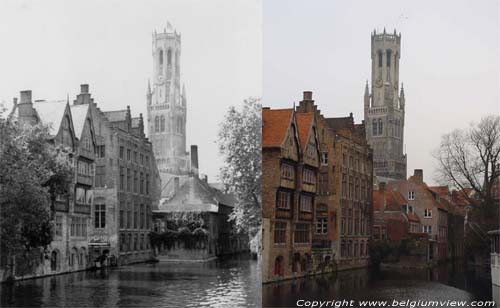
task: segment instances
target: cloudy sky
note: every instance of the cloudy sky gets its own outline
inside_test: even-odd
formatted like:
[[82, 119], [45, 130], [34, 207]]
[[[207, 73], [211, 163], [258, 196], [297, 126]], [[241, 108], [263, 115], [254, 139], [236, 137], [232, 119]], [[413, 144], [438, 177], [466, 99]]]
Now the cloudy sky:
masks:
[[439, 145], [441, 135], [457, 128], [467, 127], [471, 121], [478, 121], [484, 115], [493, 113], [500, 114], [500, 2], [496, 0], [472, 1], [465, 0], [441, 1], [339, 1], [269, 0], [263, 2], [263, 105], [279, 108], [291, 107], [294, 101], [300, 102], [303, 90], [313, 90], [313, 97], [325, 116], [345, 116], [353, 111], [356, 123], [363, 119], [363, 96], [365, 81], [371, 77], [370, 34], [375, 28], [381, 32], [385, 26], [391, 34], [395, 29], [402, 34], [400, 69], [400, 80], [404, 83], [406, 102], [405, 144], [408, 155], [408, 175], [412, 174], [414, 168], [424, 168], [424, 179], [429, 183], [434, 183], [435, 164], [430, 152]]
[[198, 144], [201, 172], [209, 175], [209, 181], [215, 181], [221, 162], [215, 142], [218, 126], [230, 105], [239, 105], [247, 96], [261, 96], [262, 76], [262, 6], [260, 0], [166, 0], [126, 1], [122, 0], [90, 1], [57, 1], [1, 0], [0, 5], [0, 100], [10, 103], [23, 90], [32, 89], [34, 99], [66, 99], [67, 95], [72, 99], [79, 93], [79, 84], [90, 83], [90, 91], [102, 110], [118, 110], [130, 105], [134, 117], [146, 112], [146, 95], [147, 81], [152, 75], [152, 61], [151, 46], [153, 30], [161, 31], [169, 22], [182, 34], [181, 79], [186, 87], [188, 108], [187, 139], [188, 144]]

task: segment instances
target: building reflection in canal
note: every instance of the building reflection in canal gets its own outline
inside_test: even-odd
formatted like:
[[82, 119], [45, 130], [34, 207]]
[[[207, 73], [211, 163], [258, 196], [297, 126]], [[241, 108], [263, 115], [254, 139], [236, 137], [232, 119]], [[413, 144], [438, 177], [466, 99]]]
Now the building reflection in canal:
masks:
[[449, 265], [428, 269], [417, 270], [387, 269], [378, 270], [368, 269], [362, 269], [340, 272], [336, 274], [316, 276], [263, 285], [263, 307], [295, 307], [298, 299], [311, 300], [385, 300], [389, 301], [398, 300], [465, 300], [469, 301], [478, 300], [492, 300], [492, 288], [489, 276], [488, 269], [483, 270], [467, 271], [461, 265]]
[[2, 284], [1, 289], [1, 307], [149, 307], [261, 307], [261, 286], [260, 263], [246, 258], [219, 260], [203, 263], [170, 263], [140, 264], [108, 270], [100, 270], [93, 272], [81, 272], [17, 282], [12, 285]]

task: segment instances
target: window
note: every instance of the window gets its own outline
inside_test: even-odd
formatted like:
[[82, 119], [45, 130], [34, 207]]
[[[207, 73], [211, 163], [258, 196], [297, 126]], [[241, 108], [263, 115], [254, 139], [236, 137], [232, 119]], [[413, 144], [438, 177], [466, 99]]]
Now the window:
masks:
[[274, 243], [277, 244], [284, 244], [286, 241], [286, 222], [275, 222], [274, 229]]
[[119, 224], [120, 228], [124, 228], [125, 227], [124, 218], [124, 210], [122, 209], [120, 209], [120, 211]]
[[59, 215], [56, 215], [55, 220], [55, 236], [60, 237], [62, 237], [62, 231], [63, 217]]
[[75, 216], [70, 218], [71, 219], [70, 235], [76, 237], [84, 237], [87, 235], [86, 222], [86, 217]]
[[145, 225], [145, 219], [144, 206], [142, 203], [140, 206], [140, 229], [144, 229]]
[[138, 208], [136, 204], [134, 206], [134, 217], [133, 228], [136, 229], [138, 228], [139, 221], [138, 218]]
[[290, 209], [291, 203], [291, 193], [287, 191], [279, 190], [277, 193], [277, 208], [282, 209]]
[[159, 49], [158, 52], [159, 61], [159, 65], [162, 66], [163, 64], [163, 50], [161, 49]]
[[91, 190], [83, 188], [84, 187], [77, 187], [76, 190], [76, 202], [80, 204], [90, 205], [92, 203], [92, 199], [93, 195]]
[[144, 156], [141, 152], [140, 157], [140, 164], [143, 165], [144, 165]]
[[146, 186], [145, 191], [146, 189], [146, 195], [149, 195], [150, 178], [149, 174], [146, 174]]
[[124, 167], [120, 167], [120, 190], [124, 190], [125, 182], [124, 176], [125, 178], [124, 171]]
[[127, 149], [127, 161], [130, 161], [131, 159], [131, 150], [129, 149]]
[[321, 155], [321, 165], [325, 166], [328, 165], [328, 152], [322, 152]]
[[130, 208], [130, 202], [128, 202], [127, 205], [127, 229], [130, 229], [132, 225], [132, 214]]
[[348, 164], [347, 160], [347, 156], [346, 153], [343, 153], [342, 156], [342, 165], [343, 167], [347, 167], [347, 162]]
[[138, 154], [135, 150], [134, 152], [134, 156], [133, 154], [134, 162], [137, 163], [138, 163]]
[[345, 197], [347, 196], [346, 192], [347, 188], [346, 175], [344, 174], [342, 174], [342, 184], [341, 188], [342, 192], [342, 197], [346, 198]]
[[119, 158], [123, 160], [124, 158], [124, 147], [122, 146], [120, 146], [119, 153]]
[[160, 120], [158, 116], [156, 116], [155, 119], [155, 132], [159, 132], [160, 130], [160, 123], [159, 125]]
[[105, 228], [106, 224], [106, 217], [105, 204], [95, 204], [95, 228]]
[[292, 180], [294, 180], [295, 174], [295, 170], [294, 166], [284, 163], [281, 166], [281, 177], [285, 179]]
[[423, 231], [424, 233], [428, 233], [429, 235], [432, 234], [432, 226], [428, 226], [424, 225], [425, 226], [421, 226], [423, 227]]
[[383, 124], [382, 119], [378, 119], [378, 135], [383, 135]]
[[105, 187], [106, 183], [105, 182], [106, 177], [105, 174], [105, 166], [96, 166], [95, 183], [95, 187]]
[[373, 119], [372, 122], [372, 135], [375, 136], [378, 134], [378, 128], [377, 119]]
[[300, 211], [305, 212], [312, 212], [313, 202], [313, 198], [312, 196], [303, 194], [303, 195], [300, 196]]
[[313, 171], [309, 169], [305, 168], [303, 171], [303, 182], [307, 184], [316, 184], [316, 173]]
[[96, 148], [96, 157], [99, 158], [104, 158], [105, 156], [105, 145], [97, 145]]
[[430, 209], [425, 209], [424, 212], [424, 218], [432, 218], [432, 210]]
[[141, 171], [140, 176], [140, 184], [139, 186], [140, 190], [140, 194], [143, 194], [144, 192], [144, 175]]
[[294, 236], [294, 242], [297, 243], [308, 243], [310, 242], [309, 235], [309, 224], [299, 223], [297, 224], [296, 224]]
[[160, 128], [161, 132], [164, 132], [165, 130], [165, 118], [162, 114], [160, 122]]
[[380, 50], [378, 50], [378, 67], [382, 67], [383, 58], [382, 55], [382, 51]]
[[415, 200], [415, 192], [413, 191], [409, 191], [408, 194], [408, 200]]
[[172, 56], [172, 52], [171, 49], [168, 49], [167, 54], [167, 65], [171, 65]]
[[131, 180], [131, 172], [129, 168], [127, 168], [127, 191], [130, 192], [132, 187], [130, 186], [132, 185]]
[[389, 49], [387, 50], [386, 51], [386, 66], [389, 67], [391, 66], [391, 50]]
[[328, 231], [328, 217], [327, 206], [323, 204], [319, 205], [316, 210], [316, 234], [326, 234]]
[[134, 181], [133, 192], [136, 193], [138, 192], [138, 172], [136, 171], [134, 171]]

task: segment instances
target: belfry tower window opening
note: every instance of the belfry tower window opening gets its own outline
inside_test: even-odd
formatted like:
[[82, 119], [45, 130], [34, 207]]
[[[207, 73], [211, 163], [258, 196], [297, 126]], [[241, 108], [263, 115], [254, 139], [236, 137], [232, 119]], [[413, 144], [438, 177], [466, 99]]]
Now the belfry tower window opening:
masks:
[[171, 65], [172, 56], [172, 52], [171, 49], [168, 49], [167, 54], [167, 65]]
[[163, 65], [163, 50], [161, 49], [160, 48], [158, 52], [159, 54], [159, 64], [160, 66]]
[[378, 50], [378, 67], [382, 67], [382, 51], [380, 50]]
[[392, 50], [388, 49], [386, 51], [386, 66], [389, 67], [391, 66], [391, 51]]

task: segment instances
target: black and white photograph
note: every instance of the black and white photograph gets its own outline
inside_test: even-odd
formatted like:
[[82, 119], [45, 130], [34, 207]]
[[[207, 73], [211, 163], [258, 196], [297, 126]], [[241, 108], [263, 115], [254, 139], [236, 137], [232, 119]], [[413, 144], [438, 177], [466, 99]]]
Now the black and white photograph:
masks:
[[0, 290], [2, 307], [261, 307], [260, 244], [261, 105], [261, 24], [262, 6], [259, 0], [243, 1], [176, 1], [29, 1], [1, 1], [0, 6], [0, 40], [3, 48], [0, 54], [0, 177], [1, 239]]

